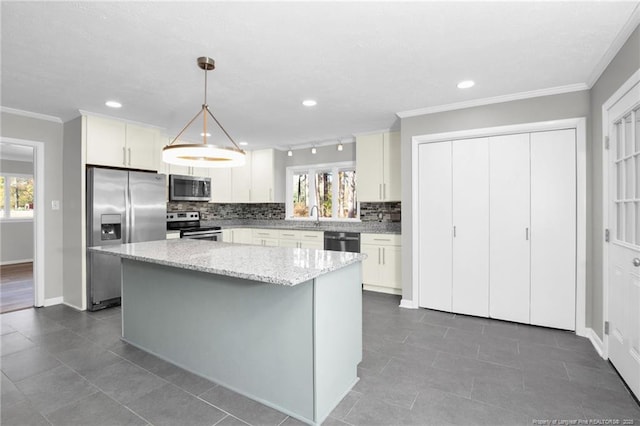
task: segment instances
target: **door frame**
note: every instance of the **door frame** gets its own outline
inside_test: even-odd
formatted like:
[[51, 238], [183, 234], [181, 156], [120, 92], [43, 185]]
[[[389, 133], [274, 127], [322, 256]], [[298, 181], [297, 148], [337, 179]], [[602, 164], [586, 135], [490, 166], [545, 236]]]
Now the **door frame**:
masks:
[[[586, 196], [587, 192], [586, 129], [586, 116], [565, 119], [500, 126], [414, 136], [411, 141], [412, 157], [412, 185], [411, 194], [413, 206], [418, 206], [418, 149], [420, 144], [446, 141], [451, 140], [497, 136], [511, 134], [558, 130], [565, 129], [575, 129], [576, 133], [576, 249], [576, 310], [575, 333], [580, 336], [587, 336], [588, 330], [586, 322], [586, 283], [587, 253], [586, 249], [587, 231], [587, 222], [586, 217], [587, 207]], [[413, 294], [413, 307], [418, 308], [419, 292], [419, 262], [413, 260], [411, 273]], [[419, 258], [419, 240], [414, 236], [419, 235], [419, 214], [412, 214], [412, 221], [413, 236], [412, 241], [412, 251], [414, 259]]]
[[[602, 142], [609, 136], [609, 117], [608, 110], [624, 96], [631, 88], [640, 83], [640, 68], [612, 94], [609, 98], [602, 106]], [[602, 147], [602, 185], [603, 197], [602, 201], [603, 211], [603, 216], [602, 227], [603, 231], [609, 228], [609, 172], [608, 168], [609, 164], [609, 151], [603, 142]], [[609, 320], [608, 304], [609, 300], [609, 243], [603, 243], [602, 274], [603, 286], [602, 290], [603, 304], [602, 317], [603, 321], [602, 328], [605, 322]], [[601, 356], [605, 359], [609, 359], [609, 337], [603, 330], [601, 330], [603, 338], [602, 339], [594, 332], [590, 339], [600, 346]], [[593, 238], [605, 238], [602, 235]]]
[[34, 306], [40, 307], [45, 306], [45, 292], [44, 287], [45, 265], [45, 217], [44, 182], [45, 146], [44, 142], [25, 140], [5, 137], [1, 137], [0, 142], [17, 145], [28, 146], [33, 148], [35, 191], [34, 198], [34, 214], [33, 221], [34, 229], [33, 236], [34, 258], [33, 278], [34, 282]]

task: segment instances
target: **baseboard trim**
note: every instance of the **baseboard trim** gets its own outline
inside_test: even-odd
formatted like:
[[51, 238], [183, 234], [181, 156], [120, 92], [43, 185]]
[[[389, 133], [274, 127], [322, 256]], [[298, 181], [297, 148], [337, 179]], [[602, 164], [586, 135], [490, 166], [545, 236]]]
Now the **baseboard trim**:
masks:
[[417, 303], [416, 305], [413, 300], [405, 299], [401, 299], [400, 305], [399, 306], [400, 308], [411, 309], [418, 309]]
[[33, 263], [33, 258], [29, 259], [22, 259], [16, 260], [4, 261], [0, 262], [0, 266], [10, 265], [24, 263]]
[[58, 297], [54, 298], [46, 299], [45, 298], [43, 306], [46, 307], [61, 304], [63, 303], [63, 297]]
[[586, 336], [591, 342], [594, 347], [598, 353], [603, 359], [607, 359], [605, 355], [604, 354], [604, 346], [603, 342], [592, 328], [587, 328], [586, 331]]
[[363, 283], [363, 289], [369, 291], [381, 293], [397, 295], [401, 295], [403, 290], [394, 288], [386, 287], [382, 286], [370, 285]]
[[70, 303], [62, 301], [61, 303], [63, 303], [65, 305], [75, 309], [79, 311], [82, 311], [85, 310], [80, 307], [74, 305]]

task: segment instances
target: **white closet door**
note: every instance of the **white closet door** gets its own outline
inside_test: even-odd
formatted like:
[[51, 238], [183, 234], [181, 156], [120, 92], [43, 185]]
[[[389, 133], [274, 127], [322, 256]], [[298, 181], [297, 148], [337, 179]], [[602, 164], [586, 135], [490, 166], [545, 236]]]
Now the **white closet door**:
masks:
[[419, 219], [419, 275], [420, 279], [419, 306], [428, 308], [448, 311], [452, 309], [452, 296], [451, 292], [452, 274], [452, 183], [451, 142], [439, 142], [419, 145], [419, 152]]
[[452, 194], [454, 235], [453, 242], [452, 308], [454, 312], [487, 317], [489, 313], [489, 161], [488, 138], [477, 138], [452, 142], [453, 184]]
[[575, 129], [531, 133], [531, 324], [571, 330], [575, 330], [576, 258], [576, 166]]
[[530, 219], [530, 192], [529, 133], [522, 134], [491, 137], [489, 142], [490, 160], [490, 307], [489, 317], [524, 323], [530, 323], [530, 241], [529, 237]]

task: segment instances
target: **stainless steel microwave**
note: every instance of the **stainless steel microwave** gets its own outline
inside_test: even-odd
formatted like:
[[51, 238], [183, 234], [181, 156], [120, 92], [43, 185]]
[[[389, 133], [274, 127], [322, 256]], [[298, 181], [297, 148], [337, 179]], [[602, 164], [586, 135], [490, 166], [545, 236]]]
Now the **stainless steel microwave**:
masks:
[[209, 201], [211, 198], [211, 178], [180, 175], [169, 175], [169, 201]]

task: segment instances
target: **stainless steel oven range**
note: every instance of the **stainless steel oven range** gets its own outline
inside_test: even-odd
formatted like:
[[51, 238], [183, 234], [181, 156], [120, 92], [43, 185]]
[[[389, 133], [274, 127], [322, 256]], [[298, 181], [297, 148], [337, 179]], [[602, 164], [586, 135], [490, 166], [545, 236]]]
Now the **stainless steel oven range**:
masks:
[[192, 211], [188, 212], [167, 212], [167, 230], [180, 230], [180, 238], [197, 239], [215, 241], [222, 241], [222, 231], [220, 226], [202, 226], [200, 223], [200, 213], [197, 211]]

